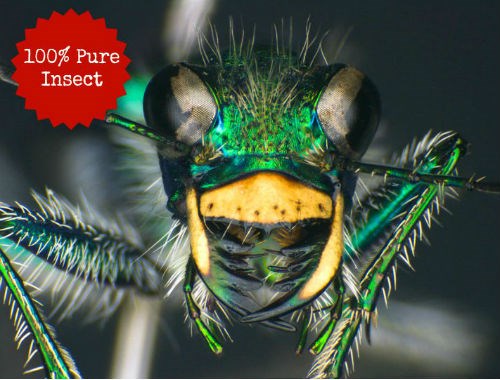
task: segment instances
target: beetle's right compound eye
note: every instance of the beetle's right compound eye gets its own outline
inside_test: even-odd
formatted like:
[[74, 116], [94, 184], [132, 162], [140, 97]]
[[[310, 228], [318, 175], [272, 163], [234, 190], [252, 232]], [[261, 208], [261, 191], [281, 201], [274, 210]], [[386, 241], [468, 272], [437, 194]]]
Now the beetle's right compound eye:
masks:
[[380, 115], [380, 99], [375, 86], [365, 75], [355, 68], [344, 65], [335, 65], [331, 67], [336, 69], [318, 101], [317, 108], [317, 114], [321, 124], [328, 138], [344, 156], [358, 158], [363, 155], [372, 140], [378, 126]]
[[148, 85], [144, 97], [144, 114], [148, 126], [155, 129], [161, 134], [191, 146], [199, 141], [212, 124], [217, 111], [217, 106], [215, 100], [205, 82], [191, 69], [182, 63], [168, 66], [155, 75]]

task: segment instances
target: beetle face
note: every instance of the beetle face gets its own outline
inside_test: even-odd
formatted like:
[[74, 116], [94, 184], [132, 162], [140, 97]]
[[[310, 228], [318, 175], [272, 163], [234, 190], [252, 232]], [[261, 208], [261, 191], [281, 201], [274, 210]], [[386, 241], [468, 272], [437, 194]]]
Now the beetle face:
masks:
[[376, 129], [379, 113], [378, 94], [371, 82], [360, 72], [352, 67], [337, 65], [313, 68], [302, 66], [291, 56], [274, 56], [256, 50], [252, 59], [229, 55], [220, 62], [205, 66], [181, 64], [168, 66], [151, 80], [146, 92], [144, 106], [147, 124], [164, 135], [188, 145], [190, 153], [184, 156], [159, 147], [160, 161], [165, 189], [169, 198], [168, 208], [179, 218], [186, 218], [189, 227], [192, 256], [199, 274], [209, 289], [223, 304], [252, 321], [261, 321], [279, 328], [290, 329], [279, 317], [310, 302], [326, 289], [338, 273], [343, 250], [343, 216], [352, 194], [356, 179], [335, 169], [329, 158], [332, 154], [356, 159], [364, 153]]

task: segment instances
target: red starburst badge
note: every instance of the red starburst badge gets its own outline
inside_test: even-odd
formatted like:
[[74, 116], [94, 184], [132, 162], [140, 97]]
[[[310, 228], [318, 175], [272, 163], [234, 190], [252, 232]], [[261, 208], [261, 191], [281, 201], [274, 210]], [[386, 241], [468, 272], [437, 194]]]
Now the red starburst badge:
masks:
[[54, 127], [63, 123], [72, 130], [77, 123], [88, 127], [92, 119], [105, 119], [106, 111], [116, 108], [116, 99], [125, 94], [123, 85], [129, 77], [126, 68], [130, 61], [124, 54], [126, 44], [117, 40], [117, 31], [106, 27], [104, 19], [93, 19], [89, 12], [79, 15], [71, 9], [63, 15], [54, 11], [48, 20], [38, 18], [35, 29], [26, 29], [25, 40], [17, 44], [18, 54], [12, 61], [16, 69], [13, 78], [18, 84], [17, 95], [25, 98], [25, 108], [35, 110], [38, 119], [49, 119]]

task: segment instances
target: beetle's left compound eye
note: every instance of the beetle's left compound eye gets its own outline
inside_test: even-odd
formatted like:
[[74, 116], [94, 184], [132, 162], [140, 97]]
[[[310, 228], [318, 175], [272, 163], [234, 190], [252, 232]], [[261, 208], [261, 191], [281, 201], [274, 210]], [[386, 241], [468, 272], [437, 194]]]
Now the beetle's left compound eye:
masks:
[[367, 149], [376, 131], [380, 115], [380, 102], [378, 92], [372, 82], [362, 73], [353, 67], [342, 65], [332, 66], [334, 73], [320, 98], [316, 108], [318, 117], [325, 133], [342, 154], [354, 158], [360, 157]]
[[195, 71], [183, 64], [169, 65], [154, 76], [148, 85], [144, 97], [144, 113], [148, 127], [156, 129], [160, 134], [174, 139], [188, 145], [192, 145], [198, 142], [209, 128], [214, 120], [217, 110], [216, 103], [206, 84]]

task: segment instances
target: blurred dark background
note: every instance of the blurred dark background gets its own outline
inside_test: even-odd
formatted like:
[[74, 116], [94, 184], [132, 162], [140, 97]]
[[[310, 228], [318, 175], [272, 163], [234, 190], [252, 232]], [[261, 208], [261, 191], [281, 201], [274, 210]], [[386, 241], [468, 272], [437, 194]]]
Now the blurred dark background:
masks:
[[[248, 31], [256, 24], [256, 41], [263, 44], [271, 42], [272, 24], [292, 17], [297, 41], [302, 41], [307, 18], [311, 19], [313, 32], [331, 30], [325, 41], [325, 53], [331, 57], [335, 52], [334, 43], [352, 27], [352, 32], [338, 59], [364, 71], [378, 86], [383, 102], [383, 120], [379, 140], [389, 153], [400, 149], [414, 137], [421, 137], [430, 129], [436, 131], [457, 130], [471, 143], [471, 154], [459, 165], [464, 175], [485, 175], [500, 181], [500, 131], [498, 117], [500, 93], [500, 58], [498, 44], [500, 32], [500, 3], [496, 1], [289, 1], [255, 1], [250, 2], [216, 1], [210, 18], [225, 43], [229, 15]], [[353, 377], [500, 377], [499, 345], [500, 329], [500, 197], [467, 192], [459, 202], [451, 200], [446, 204], [453, 214], [439, 217], [444, 227], [435, 224], [428, 236], [433, 246], [418, 245], [414, 272], [404, 269], [399, 272], [397, 293], [391, 297], [388, 311], [382, 305], [380, 320], [371, 346], [364, 345]], [[16, 97], [14, 87], [0, 84], [0, 200], [8, 202], [17, 200], [29, 203], [30, 188], [41, 191], [47, 186], [74, 199], [81, 188], [99, 207], [114, 208], [120, 205], [112, 184], [114, 155], [106, 132], [97, 121], [88, 129], [79, 126], [70, 132], [63, 126], [54, 129], [47, 120], [37, 121], [34, 111], [24, 111], [24, 99]], [[294, 353], [296, 336], [237, 325], [231, 328], [235, 342], [227, 343], [222, 357], [216, 359], [206, 348], [198, 336], [190, 336], [180, 303], [170, 300], [162, 310], [152, 377], [304, 377], [313, 359], [307, 354], [297, 358]], [[108, 27], [118, 28], [118, 38], [127, 43], [126, 55], [133, 60], [128, 70], [131, 74], [146, 67], [157, 69], [167, 62], [163, 40], [165, 15], [173, 4], [167, 1], [19, 1], [0, 1], [0, 59], [8, 63], [17, 53], [15, 44], [24, 39], [24, 29], [34, 27], [37, 17], [48, 18], [53, 10], [64, 12], [71, 6], [78, 12], [89, 10], [94, 17], [104, 17]], [[108, 377], [116, 317], [104, 324], [86, 325], [74, 318], [56, 325], [59, 339], [72, 353], [85, 377]], [[7, 320], [8, 310], [3, 306], [0, 310], [0, 377], [18, 377], [22, 372], [23, 355], [14, 351], [11, 326]]]

